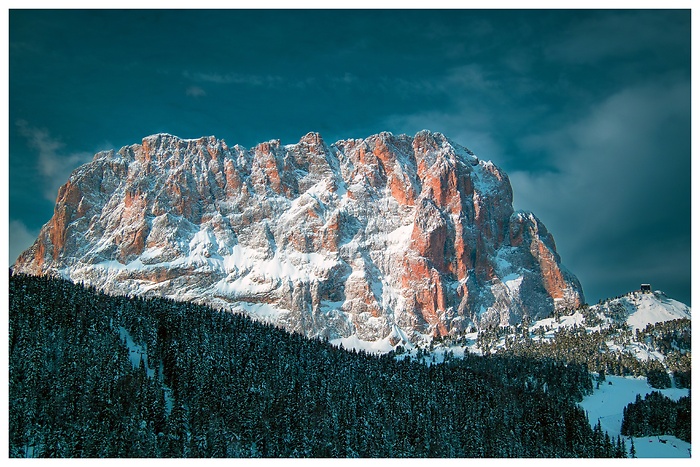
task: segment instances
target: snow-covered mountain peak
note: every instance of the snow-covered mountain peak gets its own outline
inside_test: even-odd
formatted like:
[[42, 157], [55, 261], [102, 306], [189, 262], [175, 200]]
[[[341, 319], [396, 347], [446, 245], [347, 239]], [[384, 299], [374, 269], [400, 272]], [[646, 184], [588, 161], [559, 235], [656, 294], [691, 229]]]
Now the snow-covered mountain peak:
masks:
[[421, 131], [413, 137], [385, 132], [362, 139], [342, 140], [328, 146], [319, 133], [309, 132], [295, 144], [284, 145], [274, 139], [247, 149], [210, 136], [186, 140], [164, 133], [148, 136], [137, 144], [98, 154], [93, 161], [77, 169], [59, 192], [53, 218], [43, 227], [36, 243], [17, 260], [15, 270], [34, 274], [55, 274], [94, 285], [111, 293], [153, 295], [203, 302], [245, 313], [309, 335], [377, 341], [398, 336], [457, 335], [474, 325], [515, 323], [525, 314], [534, 318], [577, 307], [584, 300], [579, 282], [561, 265], [552, 237], [534, 215], [514, 215], [511, 188], [507, 175], [490, 161], [481, 160], [440, 133]]

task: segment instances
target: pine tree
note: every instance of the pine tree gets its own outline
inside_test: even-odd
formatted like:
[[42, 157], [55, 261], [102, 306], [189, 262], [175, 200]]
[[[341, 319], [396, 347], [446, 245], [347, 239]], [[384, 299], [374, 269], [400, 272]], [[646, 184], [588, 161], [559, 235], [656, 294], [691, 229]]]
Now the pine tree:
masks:
[[634, 443], [634, 439], [632, 437], [628, 438], [630, 439], [631, 446], [630, 447], [630, 457], [632, 458], [636, 458], [636, 451]]

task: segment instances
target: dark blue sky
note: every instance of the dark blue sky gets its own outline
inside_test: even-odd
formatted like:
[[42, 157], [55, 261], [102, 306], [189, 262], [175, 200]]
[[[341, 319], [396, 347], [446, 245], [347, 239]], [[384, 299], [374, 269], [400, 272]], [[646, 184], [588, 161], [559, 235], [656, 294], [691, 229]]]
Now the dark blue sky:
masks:
[[636, 289], [642, 281], [690, 304], [691, 151], [690, 10], [577, 10], [345, 10], [223, 10], [9, 10], [9, 205], [10, 261], [31, 244], [41, 226], [50, 219], [57, 190], [75, 167], [89, 160], [96, 151], [140, 142], [144, 136], [163, 131], [187, 138], [211, 135], [248, 147], [275, 137], [292, 144], [309, 131], [319, 131], [327, 142], [385, 132], [414, 134], [421, 129], [439, 131], [507, 171], [514, 187], [515, 208], [533, 211], [554, 235], [564, 264], [581, 279], [588, 303]]

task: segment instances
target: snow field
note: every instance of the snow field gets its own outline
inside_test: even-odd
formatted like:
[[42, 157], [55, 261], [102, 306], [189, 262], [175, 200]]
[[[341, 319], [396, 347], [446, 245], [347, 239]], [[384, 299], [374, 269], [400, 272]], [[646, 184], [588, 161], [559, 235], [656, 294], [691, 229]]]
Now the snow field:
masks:
[[[689, 390], [676, 388], [660, 389], [652, 388], [647, 382], [646, 378], [623, 377], [619, 376], [606, 376], [606, 381], [600, 383], [600, 387], [594, 390], [593, 394], [586, 397], [579, 405], [587, 412], [591, 425], [595, 426], [600, 419], [602, 431], [607, 431], [611, 437], [619, 437], [623, 415], [623, 409], [629, 404], [635, 401], [637, 394], [644, 396], [654, 391], [658, 391], [675, 401], [689, 394]], [[690, 444], [672, 436], [665, 435], [658, 437], [652, 437], [634, 438], [636, 456], [640, 458], [669, 457], [690, 457]], [[630, 440], [626, 439], [628, 453], [631, 446]], [[666, 444], [659, 441], [666, 440]]]

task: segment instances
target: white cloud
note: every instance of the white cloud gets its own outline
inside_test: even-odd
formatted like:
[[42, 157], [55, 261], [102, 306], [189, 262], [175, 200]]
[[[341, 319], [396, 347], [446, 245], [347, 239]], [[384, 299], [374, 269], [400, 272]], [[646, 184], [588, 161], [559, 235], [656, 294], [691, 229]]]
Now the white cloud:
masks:
[[33, 244], [37, 237], [39, 232], [30, 231], [24, 224], [24, 223], [18, 220], [12, 220], [9, 224], [9, 257], [10, 265], [14, 263], [19, 255]]
[[[357, 75], [349, 72], [333, 75], [303, 76], [292, 78], [269, 74], [251, 74], [232, 72], [226, 73], [196, 72], [184, 71], [183, 76], [188, 80], [199, 83], [210, 83], [224, 85], [244, 85], [256, 87], [284, 87], [301, 89], [314, 86], [324, 85], [334, 88], [342, 86], [352, 86], [361, 82]], [[194, 85], [187, 89], [187, 95], [195, 97], [207, 95], [201, 87]]]
[[[664, 140], [663, 126], [675, 121], [682, 121], [690, 116], [690, 88], [688, 82], [681, 81], [672, 83], [640, 86], [622, 90], [592, 108], [589, 114], [577, 121], [549, 133], [534, 134], [520, 142], [526, 153], [529, 149], [542, 151], [549, 156], [549, 162], [557, 169], [553, 172], [545, 173], [515, 172], [509, 175], [515, 185], [523, 184], [519, 190], [522, 206], [547, 204], [565, 210], [567, 205], [589, 203], [591, 199], [607, 197], [612, 190], [611, 185], [618, 185], [616, 200], [633, 204], [639, 191], [647, 190], [646, 183], [660, 180], [670, 182], [666, 169], [673, 169], [677, 163], [676, 155], [662, 152], [665, 148], [673, 146], [678, 142]], [[558, 191], [554, 197], [541, 196], [542, 189]], [[585, 189], [586, 197], [579, 197]], [[601, 222], [609, 220], [598, 217]], [[560, 196], [571, 198], [565, 201]]]
[[229, 73], [213, 73], [197, 72], [193, 73], [185, 71], [184, 74], [185, 78], [199, 82], [205, 82], [219, 84], [237, 84], [257, 86], [270, 86], [285, 82], [281, 76], [271, 75], [246, 74], [233, 72]]
[[42, 189], [43, 196], [51, 202], [55, 201], [58, 189], [62, 185], [67, 182], [72, 171], [79, 166], [90, 161], [94, 155], [87, 152], [77, 152], [66, 154], [61, 152], [64, 147], [63, 143], [51, 136], [48, 130], [32, 127], [24, 120], [18, 120], [16, 124], [21, 135], [26, 138], [28, 145], [39, 153], [37, 168], [44, 178], [45, 183]]
[[205, 90], [198, 86], [191, 86], [186, 89], [186, 95], [192, 97], [198, 98], [201, 97], [206, 96], [206, 94]]

